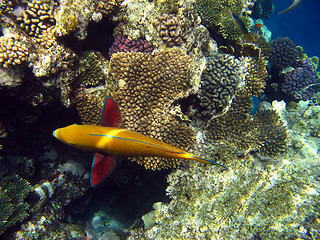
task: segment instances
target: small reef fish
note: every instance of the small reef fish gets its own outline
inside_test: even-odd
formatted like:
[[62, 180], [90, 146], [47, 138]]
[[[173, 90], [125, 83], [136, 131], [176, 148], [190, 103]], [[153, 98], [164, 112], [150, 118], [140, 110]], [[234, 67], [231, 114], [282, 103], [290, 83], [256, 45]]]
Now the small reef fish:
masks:
[[278, 15], [279, 15], [283, 13], [288, 12], [292, 10], [298, 6], [302, 1], [303, 0], [294, 0], [294, 1], [291, 6], [283, 11], [279, 12]]
[[254, 39], [252, 35], [251, 35], [243, 22], [240, 18], [240, 17], [235, 14], [230, 10], [231, 15], [234, 23], [237, 29], [244, 35], [247, 40], [247, 41], [252, 42], [254, 41]]
[[226, 167], [214, 161], [194, 155], [176, 147], [138, 133], [121, 128], [122, 120], [121, 114], [119, 108], [112, 98], [107, 98], [104, 105], [102, 113], [101, 120], [99, 125], [79, 125], [75, 124], [53, 131], [52, 135], [62, 142], [77, 148], [90, 151], [95, 152], [91, 169], [90, 183], [92, 187], [96, 186], [105, 180], [105, 178], [114, 170], [116, 163], [116, 156], [123, 156], [127, 157], [140, 156], [146, 156], [187, 159], [218, 165], [226, 169]]

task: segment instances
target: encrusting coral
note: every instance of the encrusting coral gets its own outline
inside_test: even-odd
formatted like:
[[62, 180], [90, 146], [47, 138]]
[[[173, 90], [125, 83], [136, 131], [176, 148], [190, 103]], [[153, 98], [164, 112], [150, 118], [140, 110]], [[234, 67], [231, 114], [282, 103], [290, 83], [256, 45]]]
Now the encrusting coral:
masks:
[[[146, 53], [118, 53], [112, 55], [110, 63], [110, 72], [113, 76], [113, 78], [118, 80], [120, 89], [115, 94], [115, 99], [118, 103], [124, 119], [123, 126], [125, 129], [136, 131], [181, 148], [187, 148], [193, 139], [193, 131], [182, 122], [178, 120], [172, 111], [174, 102], [185, 95], [187, 90], [190, 85], [189, 79], [190, 73], [190, 58], [181, 50], [177, 47], [151, 55]], [[134, 160], [148, 168], [155, 169], [174, 167], [178, 166], [179, 160], [171, 159], [147, 158], [135, 158]]]

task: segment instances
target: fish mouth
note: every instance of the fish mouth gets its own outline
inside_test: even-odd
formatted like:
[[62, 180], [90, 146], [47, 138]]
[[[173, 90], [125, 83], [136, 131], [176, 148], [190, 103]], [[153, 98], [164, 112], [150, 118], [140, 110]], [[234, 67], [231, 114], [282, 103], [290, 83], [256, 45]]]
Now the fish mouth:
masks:
[[53, 137], [57, 138], [56, 133], [57, 129], [53, 131], [52, 134]]

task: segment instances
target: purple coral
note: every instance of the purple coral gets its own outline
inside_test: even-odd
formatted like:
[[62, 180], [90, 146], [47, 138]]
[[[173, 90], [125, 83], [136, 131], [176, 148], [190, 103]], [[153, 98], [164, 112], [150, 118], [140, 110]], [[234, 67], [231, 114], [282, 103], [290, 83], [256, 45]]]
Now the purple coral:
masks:
[[146, 40], [139, 39], [141, 40], [134, 40], [130, 37], [126, 37], [120, 34], [116, 36], [114, 41], [110, 49], [108, 54], [110, 58], [112, 54], [119, 52], [139, 52], [152, 53], [153, 49], [153, 45]]
[[312, 64], [309, 60], [300, 60], [296, 65], [295, 69], [285, 74], [283, 78], [283, 82], [281, 85], [282, 91], [296, 100], [304, 100], [304, 101], [308, 100], [312, 97], [319, 87], [320, 82], [318, 77], [314, 74], [314, 68]]

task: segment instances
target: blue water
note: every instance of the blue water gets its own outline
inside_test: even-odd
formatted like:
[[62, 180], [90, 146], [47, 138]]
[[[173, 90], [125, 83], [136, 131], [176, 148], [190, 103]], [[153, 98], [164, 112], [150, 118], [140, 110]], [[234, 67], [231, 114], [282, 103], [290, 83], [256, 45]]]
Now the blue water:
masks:
[[305, 52], [309, 57], [316, 56], [320, 57], [320, 28], [318, 24], [320, 23], [320, 0], [303, 0], [296, 8], [289, 12], [277, 15], [277, 13], [286, 9], [292, 4], [294, 0], [274, 0], [275, 11], [265, 23], [269, 29], [272, 33], [272, 39], [286, 36], [293, 40], [295, 44], [303, 47]]

